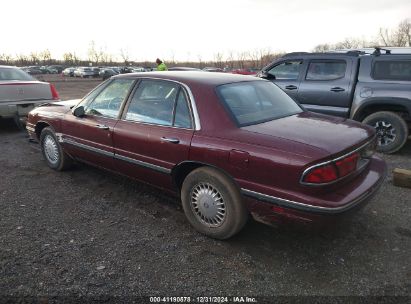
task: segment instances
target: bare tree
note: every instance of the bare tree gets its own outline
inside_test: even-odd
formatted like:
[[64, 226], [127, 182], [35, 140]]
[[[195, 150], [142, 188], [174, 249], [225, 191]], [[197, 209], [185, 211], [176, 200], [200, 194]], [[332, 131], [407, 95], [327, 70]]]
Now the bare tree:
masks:
[[334, 48], [333, 47], [333, 46], [329, 44], [320, 44], [316, 46], [315, 46], [313, 50], [315, 52], [326, 52]]
[[49, 64], [50, 64], [51, 60], [51, 54], [49, 50], [47, 49], [39, 53], [39, 57], [43, 62], [44, 65]]
[[0, 60], [1, 64], [9, 65], [12, 64], [13, 58], [10, 54], [8, 54], [2, 53], [4, 54], [0, 54]]
[[411, 23], [410, 19], [405, 19], [399, 23], [396, 29], [390, 30], [386, 28], [379, 28], [379, 38], [380, 42], [383, 46], [404, 47], [411, 46]]
[[175, 51], [173, 50], [172, 49], [170, 59], [168, 63], [172, 65], [175, 65], [176, 64], [175, 55]]
[[93, 62], [97, 65], [101, 60], [104, 54], [104, 53], [101, 48], [98, 50], [96, 45], [94, 41], [91, 41], [90, 44], [88, 52], [88, 57], [89, 61]]
[[68, 65], [77, 65], [79, 63], [79, 59], [76, 55], [75, 52], [71, 53], [72, 52], [66, 52], [68, 53], [64, 53], [63, 56], [64, 63]]
[[411, 20], [409, 19], [405, 19], [399, 24], [398, 29], [397, 31], [398, 35], [402, 37], [402, 41], [404, 41], [404, 46], [406, 46], [410, 47], [411, 45]]
[[113, 60], [112, 55], [106, 52], [102, 51], [101, 56], [101, 62], [105, 65], [106, 65], [112, 62]]
[[29, 64], [31, 62], [30, 57], [26, 56], [28, 55], [20, 54], [16, 54], [16, 59], [15, 63], [16, 63], [21, 66]]
[[231, 50], [230, 50], [226, 59], [226, 65], [231, 69], [235, 68], [234, 67], [234, 60], [235, 60], [234, 56], [234, 52]]
[[334, 45], [333, 49], [356, 49], [364, 47], [364, 45], [363, 41], [360, 40], [355, 38], [345, 38], [344, 40]]
[[237, 67], [244, 69], [246, 64], [246, 62], [249, 56], [248, 52], [241, 52], [237, 53]]
[[222, 68], [223, 68], [223, 54], [219, 52], [215, 54], [214, 55], [214, 60], [217, 67]]
[[260, 52], [259, 50], [255, 50], [253, 51], [248, 53], [249, 55], [250, 61], [253, 68], [259, 68], [261, 64], [260, 61], [261, 57]]
[[201, 54], [198, 54], [197, 56], [199, 64], [199, 68], [202, 69], [203, 67], [202, 57]]
[[[38, 64], [39, 60], [39, 54], [36, 52], [31, 52], [30, 55], [29, 54], [31, 64], [36, 65]], [[27, 57], [28, 56], [21, 55], [19, 55], [18, 61], [20, 58], [20, 61], [23, 57]]]
[[125, 65], [127, 65], [129, 60], [129, 56], [130, 58], [128, 50], [122, 49], [120, 49], [120, 55]]

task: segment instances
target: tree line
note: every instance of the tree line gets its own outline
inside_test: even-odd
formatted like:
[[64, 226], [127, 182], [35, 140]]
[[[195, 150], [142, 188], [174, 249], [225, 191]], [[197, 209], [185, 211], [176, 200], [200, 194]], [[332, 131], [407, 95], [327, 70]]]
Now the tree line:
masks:
[[[30, 65], [51, 65], [60, 64], [66, 66], [87, 66], [91, 64], [94, 66], [112, 66], [117, 65], [152, 66], [155, 62], [147, 61], [136, 61], [132, 60], [128, 50], [124, 49], [120, 49], [119, 56], [114, 56], [101, 47], [97, 46], [95, 42], [91, 41], [88, 48], [87, 58], [81, 58], [74, 52], [67, 52], [63, 54], [63, 58], [59, 60], [54, 58], [48, 49], [40, 52], [32, 52], [29, 54], [15, 54], [14, 56], [10, 54], [0, 53], [0, 64], [7, 65], [27, 66]], [[261, 49], [257, 50], [244, 52], [237, 52], [231, 51], [225, 54], [221, 52], [214, 53], [213, 60], [204, 61], [199, 54], [196, 61], [177, 62], [173, 57], [164, 59], [169, 66], [184, 66], [202, 68], [210, 66], [221, 68], [261, 68], [284, 54], [273, 52], [269, 49]], [[398, 24], [394, 29], [380, 28], [376, 36], [370, 40], [351, 37], [334, 44], [325, 43], [315, 46], [312, 51], [317, 52], [323, 52], [332, 50], [347, 49], [354, 49], [379, 46], [394, 47], [411, 47], [411, 19], [405, 19]]]

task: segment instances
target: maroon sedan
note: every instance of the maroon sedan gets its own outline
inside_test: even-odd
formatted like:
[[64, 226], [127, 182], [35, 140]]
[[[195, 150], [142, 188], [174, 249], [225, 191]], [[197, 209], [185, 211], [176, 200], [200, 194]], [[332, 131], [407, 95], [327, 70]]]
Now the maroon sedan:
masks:
[[179, 195], [188, 221], [199, 231], [214, 238], [226, 239], [240, 231], [250, 214], [260, 221], [267, 222], [289, 220], [309, 223], [339, 215], [362, 205], [381, 185], [386, 169], [385, 162], [373, 155], [375, 140], [374, 129], [354, 121], [307, 112], [271, 82], [253, 77], [218, 73], [180, 72], [155, 72], [119, 75], [101, 84], [79, 102], [52, 103], [35, 109], [29, 114], [27, 127], [30, 137], [40, 142], [41, 148], [48, 166], [56, 170], [66, 169], [76, 160], [120, 173]]

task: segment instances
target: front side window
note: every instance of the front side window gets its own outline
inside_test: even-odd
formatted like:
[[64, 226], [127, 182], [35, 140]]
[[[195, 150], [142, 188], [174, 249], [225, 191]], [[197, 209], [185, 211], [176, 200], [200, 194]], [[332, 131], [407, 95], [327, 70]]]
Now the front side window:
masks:
[[298, 104], [279, 88], [274, 84], [268, 81], [252, 81], [250, 82], [244, 82], [222, 85], [217, 88], [218, 94], [236, 122], [240, 126], [246, 126], [260, 123], [303, 112]]
[[306, 77], [306, 80], [333, 80], [345, 77], [346, 66], [346, 62], [343, 60], [338, 60], [336, 61], [311, 61], [309, 65]]
[[131, 100], [125, 116], [125, 120], [168, 126], [172, 126], [184, 128], [191, 128], [192, 124], [190, 112], [184, 92], [178, 84], [172, 82], [155, 80], [143, 80], [140, 84]]
[[268, 73], [275, 77], [275, 79], [280, 80], [297, 80], [299, 76], [301, 64], [302, 64], [302, 61], [298, 60], [299, 61], [287, 61], [277, 65], [268, 71]]
[[411, 81], [411, 60], [396, 60], [384, 61], [376, 61], [374, 65], [373, 72], [373, 78], [377, 80], [396, 80]]
[[134, 79], [115, 79], [103, 89], [101, 91], [89, 104], [85, 106], [85, 113], [88, 115], [105, 116], [103, 117], [115, 118], [118, 116], [121, 105], [127, 96], [134, 82]]

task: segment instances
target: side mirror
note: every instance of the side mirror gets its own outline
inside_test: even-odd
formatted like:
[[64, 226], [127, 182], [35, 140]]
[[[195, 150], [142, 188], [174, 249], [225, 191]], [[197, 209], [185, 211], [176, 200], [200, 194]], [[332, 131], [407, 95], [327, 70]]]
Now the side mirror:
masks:
[[271, 74], [266, 71], [262, 71], [261, 73], [260, 71], [259, 77], [265, 79], [270, 80], [274, 80], [276, 79], [275, 75]]
[[78, 106], [80, 107], [76, 107], [73, 111], [74, 112], [72, 112], [74, 116], [78, 117], [82, 117], [85, 116], [85, 111], [84, 106]]

